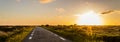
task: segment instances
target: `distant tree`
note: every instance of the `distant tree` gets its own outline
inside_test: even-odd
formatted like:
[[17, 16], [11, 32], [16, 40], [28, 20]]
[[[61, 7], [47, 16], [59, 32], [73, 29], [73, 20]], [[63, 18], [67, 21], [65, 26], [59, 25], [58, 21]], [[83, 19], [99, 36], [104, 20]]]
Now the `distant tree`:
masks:
[[40, 25], [43, 27], [45, 25]]
[[60, 27], [62, 25], [56, 25]]
[[50, 25], [48, 24], [44, 25], [47, 27]]
[[72, 26], [77, 26], [77, 24], [72, 24], [74, 25], [69, 25]]
[[74, 24], [74, 26], [77, 26], [77, 24]]

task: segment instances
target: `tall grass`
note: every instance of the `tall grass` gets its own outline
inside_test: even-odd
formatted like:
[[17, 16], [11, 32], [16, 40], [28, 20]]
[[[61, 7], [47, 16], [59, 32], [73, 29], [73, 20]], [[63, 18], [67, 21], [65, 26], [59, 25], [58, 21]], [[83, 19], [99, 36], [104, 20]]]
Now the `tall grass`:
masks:
[[33, 28], [24, 28], [22, 31], [17, 34], [13, 35], [6, 40], [6, 42], [22, 42], [22, 41], [30, 32]]
[[22, 41], [30, 32], [34, 27], [35, 26], [0, 26], [0, 42], [22, 42]]
[[120, 37], [119, 39], [120, 35], [120, 31], [118, 30], [120, 30], [120, 26], [66, 26], [62, 25], [64, 26], [60, 25], [62, 26], [58, 25], [60, 26], [42, 26], [42, 27], [55, 33], [61, 36], [70, 40], [74, 42], [108, 42], [109, 41], [113, 42], [117, 41], [115, 42], [120, 41]]

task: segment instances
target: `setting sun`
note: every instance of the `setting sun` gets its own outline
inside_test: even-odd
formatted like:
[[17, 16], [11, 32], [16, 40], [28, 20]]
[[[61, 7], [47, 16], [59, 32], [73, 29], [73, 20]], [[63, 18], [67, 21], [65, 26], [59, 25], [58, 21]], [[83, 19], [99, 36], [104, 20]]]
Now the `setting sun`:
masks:
[[85, 13], [78, 16], [77, 24], [80, 25], [102, 25], [103, 23], [103, 21], [100, 15], [95, 12], [91, 10], [91, 11]]

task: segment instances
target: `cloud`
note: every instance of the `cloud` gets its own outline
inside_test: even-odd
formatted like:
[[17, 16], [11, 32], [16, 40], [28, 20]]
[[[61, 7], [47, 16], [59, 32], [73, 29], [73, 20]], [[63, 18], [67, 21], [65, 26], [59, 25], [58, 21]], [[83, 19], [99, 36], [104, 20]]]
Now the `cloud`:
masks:
[[16, 2], [21, 2], [21, 0], [16, 0]]
[[50, 3], [56, 0], [39, 0], [40, 3], [45, 4]]
[[108, 10], [101, 13], [102, 14], [108, 14], [114, 12], [114, 10]]
[[65, 12], [65, 9], [61, 8], [56, 8], [56, 12], [57, 10], [60, 14], [61, 13]]
[[120, 10], [114, 10], [113, 14], [120, 14]]
[[108, 10], [103, 12], [100, 14], [105, 14], [116, 13], [120, 13], [120, 10]]

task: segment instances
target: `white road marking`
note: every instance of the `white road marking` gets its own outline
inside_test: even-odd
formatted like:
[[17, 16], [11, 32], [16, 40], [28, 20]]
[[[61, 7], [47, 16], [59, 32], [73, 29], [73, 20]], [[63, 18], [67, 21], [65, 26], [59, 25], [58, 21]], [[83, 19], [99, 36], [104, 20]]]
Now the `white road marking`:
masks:
[[67, 40], [61, 37], [59, 37], [60, 39], [65, 40]]
[[[67, 40], [62, 37], [58, 36], [58, 35], [53, 33], [49, 31], [51, 34], [55, 34], [54, 35], [59, 37], [60, 39], [65, 40]], [[29, 36], [29, 39], [32, 39], [32, 37], [34, 34], [35, 29], [34, 31], [33, 29], [33, 33], [32, 31], [30, 38]]]
[[30, 35], [33, 36], [33, 34]]
[[59, 36], [55, 34], [53, 34], [56, 36]]
[[59, 37], [60, 39], [65, 40], [67, 39], [64, 39], [64, 38], [57, 35], [49, 31], [45, 30], [46, 31], [50, 33], [50, 34], [54, 34], [54, 35]]
[[34, 34], [34, 29], [33, 32], [32, 32], [30, 37], [28, 38], [31, 39], [32, 39], [32, 37]]
[[32, 37], [29, 37], [29, 39], [32, 39]]
[[36, 30], [33, 30], [32, 34], [34, 34], [34, 31]]

